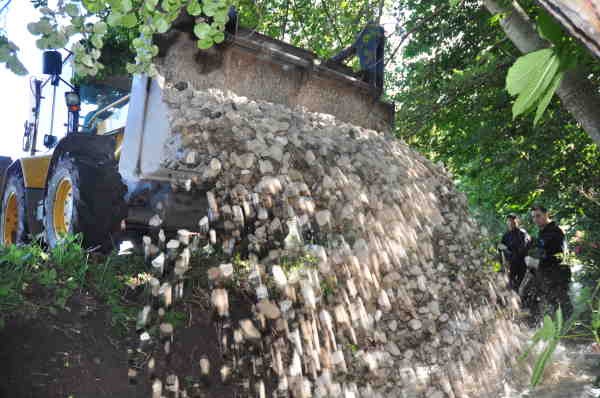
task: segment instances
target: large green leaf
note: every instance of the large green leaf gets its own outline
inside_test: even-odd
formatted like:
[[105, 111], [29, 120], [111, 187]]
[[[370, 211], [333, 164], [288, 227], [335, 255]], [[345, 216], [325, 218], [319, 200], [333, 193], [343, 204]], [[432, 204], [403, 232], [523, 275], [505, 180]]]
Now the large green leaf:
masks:
[[559, 71], [560, 65], [560, 60], [556, 54], [552, 54], [546, 63], [542, 64], [537, 70], [537, 74], [531, 75], [531, 79], [523, 91], [519, 95], [513, 106], [513, 117], [527, 113], [540, 101], [552, 83], [556, 75]]
[[506, 79], [506, 88], [511, 96], [515, 96], [522, 92], [527, 86], [532, 79], [539, 75], [545, 64], [553, 54], [552, 49], [545, 49], [533, 52], [520, 57], [517, 60], [511, 67], [508, 72]]
[[537, 125], [544, 113], [561, 82], [564, 75], [564, 71], [560, 71], [555, 75], [554, 79], [539, 102], [537, 107], [536, 114], [534, 120], [534, 125]]

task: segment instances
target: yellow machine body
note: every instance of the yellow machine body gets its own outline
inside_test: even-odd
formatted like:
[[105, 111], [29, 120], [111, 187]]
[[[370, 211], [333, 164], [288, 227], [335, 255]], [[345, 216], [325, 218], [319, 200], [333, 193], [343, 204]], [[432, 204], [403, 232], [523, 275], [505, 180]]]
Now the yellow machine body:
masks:
[[19, 159], [24, 178], [25, 188], [32, 188], [45, 189], [48, 175], [48, 171], [52, 157], [52, 155], [45, 155], [43, 156], [26, 157]]

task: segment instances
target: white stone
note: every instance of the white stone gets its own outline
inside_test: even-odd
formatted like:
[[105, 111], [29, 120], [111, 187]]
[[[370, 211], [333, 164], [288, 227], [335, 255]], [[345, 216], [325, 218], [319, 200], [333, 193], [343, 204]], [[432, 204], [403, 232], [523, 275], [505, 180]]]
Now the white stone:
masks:
[[258, 191], [264, 193], [274, 195], [279, 193], [282, 189], [281, 181], [275, 177], [263, 177], [263, 178], [258, 185]]
[[283, 270], [280, 266], [276, 265], [274, 265], [271, 270], [275, 284], [281, 289], [285, 288], [287, 284], [287, 278], [284, 271]]
[[261, 334], [259, 330], [254, 326], [253, 322], [249, 319], [244, 319], [239, 321], [240, 326], [244, 335], [246, 339], [255, 341], [261, 339]]
[[268, 289], [264, 284], [261, 284], [257, 286], [256, 291], [256, 295], [258, 300], [263, 300], [268, 299], [269, 296]]
[[302, 285], [301, 290], [305, 305], [309, 308], [314, 309], [316, 308], [316, 298], [313, 287], [308, 283], [302, 283]]
[[179, 240], [172, 239], [167, 242], [166, 248], [170, 250], [175, 250], [179, 248], [181, 243], [180, 242]]
[[271, 174], [275, 171], [274, 170], [272, 163], [268, 160], [259, 160], [259, 169], [262, 175], [263, 174]]
[[198, 155], [196, 151], [188, 151], [185, 158], [185, 163], [190, 166], [193, 166], [197, 164], [197, 161]]
[[399, 348], [396, 343], [389, 341], [386, 347], [388, 352], [393, 356], [395, 357], [399, 357], [401, 356], [401, 352]]
[[222, 264], [219, 266], [220, 274], [223, 278], [228, 279], [232, 277], [234, 273], [234, 269], [233, 264], [229, 263], [224, 263], [226, 264]]
[[214, 289], [211, 294], [211, 302], [213, 307], [216, 311], [219, 316], [224, 317], [229, 317], [229, 309], [228, 294], [225, 289]]
[[159, 216], [159, 215], [156, 214], [150, 218], [149, 222], [148, 222], [150, 226], [155, 227], [157, 227], [161, 225], [163, 221]]
[[278, 319], [281, 315], [281, 313], [278, 307], [270, 301], [268, 300], [262, 300], [258, 302], [257, 307], [260, 313], [264, 314], [266, 318], [273, 320]]
[[417, 319], [411, 319], [413, 320], [409, 321], [409, 327], [414, 330], [418, 330], [421, 329], [422, 325], [421, 321], [420, 321]]
[[294, 351], [289, 369], [289, 375], [292, 377], [298, 376], [302, 375], [302, 365], [300, 357], [297, 351]]
[[344, 306], [340, 304], [340, 305], [336, 306], [334, 310], [334, 312], [337, 323], [345, 325], [349, 325], [350, 321], [349, 316]]
[[385, 290], [381, 289], [378, 299], [378, 303], [382, 311], [387, 312], [391, 311], [392, 307], [388, 295]]
[[324, 226], [330, 224], [331, 220], [331, 214], [329, 210], [323, 210], [316, 212], [315, 216], [317, 222], [319, 226]]

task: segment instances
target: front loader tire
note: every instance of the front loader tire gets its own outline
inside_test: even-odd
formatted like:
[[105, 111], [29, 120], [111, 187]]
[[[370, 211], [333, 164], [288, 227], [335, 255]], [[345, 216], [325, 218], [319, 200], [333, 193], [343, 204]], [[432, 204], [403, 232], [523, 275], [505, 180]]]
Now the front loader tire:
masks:
[[26, 243], [28, 235], [26, 217], [27, 217], [26, 208], [26, 202], [24, 180], [20, 170], [16, 170], [7, 176], [6, 186], [2, 200], [0, 227], [0, 238], [3, 246]]
[[127, 217], [127, 208], [124, 198], [126, 187], [123, 183], [117, 169], [116, 161], [108, 161], [99, 162], [91, 157], [77, 156], [65, 153], [59, 159], [53, 168], [48, 181], [48, 187], [44, 202], [44, 227], [47, 244], [51, 247], [55, 247], [64, 235], [82, 233], [83, 243], [86, 248], [99, 247], [104, 250], [111, 248], [117, 244], [122, 220]]

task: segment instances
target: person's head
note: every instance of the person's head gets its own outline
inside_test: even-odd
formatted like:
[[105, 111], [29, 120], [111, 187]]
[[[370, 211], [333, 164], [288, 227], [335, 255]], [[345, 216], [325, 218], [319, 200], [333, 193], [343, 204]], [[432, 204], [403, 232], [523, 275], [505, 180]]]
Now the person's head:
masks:
[[538, 205], [536, 205], [531, 208], [531, 215], [535, 224], [539, 227], [541, 228], [548, 224], [550, 221], [550, 219], [548, 211], [544, 206]]
[[515, 214], [509, 214], [506, 218], [506, 222], [508, 230], [511, 231], [517, 229], [519, 225], [519, 219], [517, 215]]

